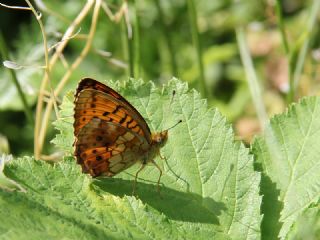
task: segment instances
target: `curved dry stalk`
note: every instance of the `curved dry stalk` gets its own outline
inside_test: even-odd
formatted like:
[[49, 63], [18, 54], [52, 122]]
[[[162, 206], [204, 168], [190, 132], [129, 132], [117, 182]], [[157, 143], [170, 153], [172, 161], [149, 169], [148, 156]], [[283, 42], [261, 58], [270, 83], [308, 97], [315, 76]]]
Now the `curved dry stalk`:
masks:
[[[101, 0], [96, 0], [95, 6], [94, 8], [92, 20], [90, 30], [86, 44], [79, 56], [70, 67], [59, 82], [58, 86], [57, 86], [55, 91], [55, 95], [59, 94], [70, 77], [73, 71], [77, 68], [84, 58], [87, 55], [91, 48], [93, 39], [96, 29], [98, 18], [99, 13], [101, 4]], [[53, 100], [51, 98], [47, 105], [42, 122], [43, 124], [39, 134], [39, 143], [41, 144], [41, 148], [42, 148], [48, 125], [49, 119], [53, 104]]]
[[[45, 62], [45, 76], [48, 80], [50, 84], [51, 94], [51, 96], [53, 100], [56, 112], [57, 114], [58, 112], [57, 103], [56, 103], [50, 79], [50, 73], [49, 58], [48, 47], [47, 38], [42, 21], [41, 20], [41, 15], [40, 13], [39, 15], [30, 2], [31, 1], [26, 0], [26, 2], [31, 10], [37, 21], [40, 27], [41, 32], [43, 41], [44, 52]], [[37, 146], [38, 135], [36, 134], [38, 133], [37, 122], [38, 120], [36, 116], [36, 122], [34, 130], [34, 150], [35, 158], [37, 159], [39, 158], [39, 154]], [[43, 95], [41, 91], [39, 93], [39, 98], [43, 99]], [[37, 111], [40, 106], [39, 107], [37, 103]], [[43, 85], [43, 82], [40, 84]]]
[[76, 33], [71, 36], [67, 38], [64, 38], [50, 47], [49, 50], [49, 52], [54, 49], [64, 41], [70, 40], [74, 38], [80, 33], [81, 29], [81, 27]]
[[56, 17], [62, 21], [68, 24], [70, 24], [70, 23], [69, 19], [68, 19], [54, 11], [47, 7], [43, 1], [41, 0], [34, 0], [35, 3], [38, 8], [39, 9], [44, 12], [47, 13], [49, 14], [47, 15], [51, 15]]
[[[40, 159], [40, 154], [42, 150], [43, 145], [44, 137], [40, 137], [40, 129], [42, 120], [41, 117], [43, 105], [43, 94], [42, 94], [46, 88], [47, 83], [49, 78], [46, 74], [42, 80], [42, 83], [39, 91], [39, 95], [37, 103], [36, 116], [35, 126], [34, 133], [34, 154], [36, 159]], [[55, 64], [68, 42], [68, 38], [70, 38], [73, 34], [78, 25], [81, 23], [84, 18], [88, 13], [93, 5], [94, 1], [95, 0], [89, 0], [91, 1], [87, 1], [86, 5], [82, 9], [77, 17], [69, 27], [65, 33], [62, 39], [67, 39], [66, 41], [62, 41], [61, 44], [56, 47], [56, 51], [51, 58], [49, 64], [49, 68], [51, 69]]]
[[1, 3], [0, 2], [0, 6], [11, 9], [20, 10], [25, 10], [30, 11], [33, 10], [29, 7], [16, 6], [12, 6]]

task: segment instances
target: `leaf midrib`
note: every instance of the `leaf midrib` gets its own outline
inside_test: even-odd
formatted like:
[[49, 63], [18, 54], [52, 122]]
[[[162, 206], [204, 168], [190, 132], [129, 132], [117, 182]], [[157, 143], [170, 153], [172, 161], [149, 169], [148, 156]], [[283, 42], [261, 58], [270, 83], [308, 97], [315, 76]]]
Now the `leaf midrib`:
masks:
[[[305, 136], [303, 140], [303, 143], [299, 151], [299, 153], [297, 157], [293, 163], [293, 167], [291, 172], [290, 173], [290, 179], [289, 184], [285, 192], [281, 201], [286, 202], [285, 199], [287, 198], [287, 194], [289, 190], [294, 182], [294, 173], [296, 170], [296, 165], [300, 158], [301, 158], [303, 150], [305, 146], [306, 141], [307, 141], [311, 131], [310, 131], [314, 121], [314, 115], [317, 104], [315, 103], [311, 113], [311, 120], [309, 123], [307, 134]], [[283, 221], [290, 217], [291, 215], [295, 214], [296, 211], [292, 211], [291, 213], [286, 215], [284, 218], [282, 214], [282, 219]], [[308, 206], [311, 202], [310, 201], [304, 206]], [[301, 128], [300, 123], [299, 124], [299, 128]], [[316, 101], [317, 103], [317, 98]], [[298, 120], [298, 117], [297, 118]], [[289, 159], [288, 160], [289, 162]]]
[[[191, 133], [188, 119], [185, 114], [184, 109], [182, 106], [181, 99], [181, 95], [179, 95], [179, 104], [182, 111], [181, 111], [186, 123], [189, 135], [188, 133], [189, 138], [190, 136], [191, 145], [193, 149], [196, 158], [197, 164], [197, 169], [199, 173], [198, 175], [199, 177], [199, 182], [201, 186], [201, 189], [200, 196], [203, 196], [203, 185], [201, 179], [201, 173], [199, 167], [199, 157], [195, 147], [194, 142], [192, 138], [192, 134]], [[193, 98], [192, 113], [191, 117], [194, 113], [194, 108], [195, 94], [193, 91]], [[192, 119], [192, 117], [189, 118]]]

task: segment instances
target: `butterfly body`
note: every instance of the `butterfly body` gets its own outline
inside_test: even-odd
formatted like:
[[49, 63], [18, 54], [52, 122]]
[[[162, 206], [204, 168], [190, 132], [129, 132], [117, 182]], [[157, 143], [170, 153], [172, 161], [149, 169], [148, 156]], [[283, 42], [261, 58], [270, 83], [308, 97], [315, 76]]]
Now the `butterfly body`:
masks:
[[154, 163], [153, 159], [160, 153], [160, 149], [166, 142], [168, 135], [167, 131], [151, 134], [150, 130], [144, 119], [134, 107], [118, 93], [104, 84], [89, 78], [85, 78], [80, 81], [75, 96], [74, 130], [75, 140], [74, 144], [75, 148], [75, 156], [78, 163], [82, 166], [83, 172], [88, 173], [94, 177], [101, 176], [109, 176], [111, 177], [128, 168], [139, 161], [144, 165], [150, 162]]

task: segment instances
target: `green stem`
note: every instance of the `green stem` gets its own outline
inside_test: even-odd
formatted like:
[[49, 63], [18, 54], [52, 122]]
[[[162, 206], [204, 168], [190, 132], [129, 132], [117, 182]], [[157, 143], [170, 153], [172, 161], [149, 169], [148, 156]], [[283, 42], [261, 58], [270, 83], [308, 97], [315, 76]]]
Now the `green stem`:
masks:
[[195, 46], [196, 50], [198, 67], [200, 75], [200, 79], [199, 83], [200, 87], [200, 91], [203, 97], [207, 97], [206, 88], [206, 86], [204, 74], [204, 69], [202, 57], [202, 51], [201, 46], [200, 39], [197, 22], [197, 14], [194, 2], [193, 0], [188, 0], [187, 2], [190, 21], [191, 27], [191, 31], [193, 42]]
[[129, 36], [128, 29], [125, 18], [123, 18], [122, 25], [122, 34], [123, 46], [125, 58], [127, 61], [128, 65], [127, 72], [128, 76], [134, 78], [134, 66], [133, 47], [133, 43], [132, 36]]
[[307, 33], [308, 35], [301, 48], [298, 55], [298, 59], [297, 60], [295, 69], [293, 73], [293, 87], [294, 91], [296, 90], [300, 80], [302, 72], [306, 57], [309, 47], [312, 36], [312, 32], [316, 31], [314, 29], [316, 24], [317, 18], [320, 8], [320, 1], [318, 0], [314, 0], [312, 5], [311, 7], [311, 11], [310, 18], [307, 24]]
[[155, 2], [159, 15], [159, 21], [165, 41], [169, 51], [170, 59], [171, 64], [170, 64], [172, 76], [178, 77], [178, 71], [177, 62], [175, 58], [175, 54], [172, 39], [170, 33], [171, 32], [169, 28], [166, 24], [164, 20], [165, 19], [163, 11], [160, 5], [160, 0], [156, 0]]
[[289, 90], [287, 94], [286, 100], [288, 104], [292, 102], [294, 98], [295, 94], [295, 90], [293, 86], [294, 86], [293, 81], [293, 70], [295, 67], [295, 60], [296, 58], [291, 54], [289, 55], [288, 56], [288, 76], [289, 86]]
[[241, 59], [244, 66], [244, 68], [246, 75], [252, 98], [260, 123], [261, 128], [263, 129], [267, 118], [267, 116], [262, 96], [262, 92], [259, 84], [257, 76], [255, 72], [252, 60], [250, 55], [245, 36], [244, 29], [241, 27], [237, 27], [236, 32], [237, 42], [239, 47]]
[[141, 63], [140, 44], [140, 22], [138, 14], [138, 10], [136, 2], [135, 3], [135, 22], [133, 28], [134, 32], [133, 36], [134, 46], [134, 75], [137, 79], [141, 77]]
[[[12, 69], [8, 69], [11, 75], [11, 78], [17, 90], [22, 103], [24, 107], [24, 111], [26, 116], [28, 120], [31, 124], [34, 124], [34, 120], [33, 117], [32, 112], [27, 102], [26, 97], [23, 91], [19, 82], [16, 74], [14, 70]], [[1, 54], [3, 59], [9, 59], [8, 54], [8, 53], [5, 41], [3, 37], [2, 32], [0, 32], [0, 48]]]
[[276, 13], [278, 21], [278, 25], [280, 29], [281, 36], [284, 49], [288, 59], [288, 73], [289, 87], [289, 91], [287, 95], [287, 102], [291, 102], [294, 97], [295, 93], [294, 92], [292, 75], [292, 69], [294, 69], [294, 59], [292, 55], [290, 53], [290, 49], [285, 29], [284, 21], [282, 13], [281, 0], [276, 0]]
[[283, 20], [282, 9], [281, 4], [281, 0], [277, 0], [276, 3], [276, 12], [278, 20], [278, 24], [280, 29], [282, 40], [283, 45], [286, 53], [288, 55], [290, 51], [290, 50], [286, 34], [285, 29], [284, 23]]

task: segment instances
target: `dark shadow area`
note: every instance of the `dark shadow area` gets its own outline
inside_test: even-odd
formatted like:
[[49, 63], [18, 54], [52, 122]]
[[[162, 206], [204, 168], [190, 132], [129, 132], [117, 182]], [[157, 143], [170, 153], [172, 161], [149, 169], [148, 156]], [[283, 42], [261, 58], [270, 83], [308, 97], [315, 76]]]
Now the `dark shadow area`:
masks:
[[[29, 150], [33, 148], [33, 131], [32, 126], [28, 123], [26, 118], [24, 112], [20, 111], [0, 111], [0, 126], [4, 126], [0, 130], [0, 134], [3, 135], [7, 138], [10, 148], [8, 151], [15, 155], [27, 154]], [[4, 152], [6, 150], [2, 149]]]
[[261, 212], [263, 215], [261, 226], [261, 232], [262, 240], [277, 239], [282, 225], [279, 221], [280, 217], [280, 213], [283, 208], [283, 203], [279, 201], [280, 190], [276, 189], [276, 183], [273, 183], [269, 176], [265, 175], [262, 171], [262, 165], [255, 163], [255, 170], [261, 172], [261, 184], [260, 193], [263, 197], [262, 199]]
[[[203, 198], [197, 194], [181, 192], [162, 186], [160, 194], [157, 191], [156, 185], [143, 183], [142, 181], [137, 183], [136, 195], [142, 202], [147, 204], [165, 215], [170, 219], [188, 222], [192, 222], [209, 223], [219, 225], [218, 216], [226, 209], [225, 203], [217, 202], [210, 198]], [[108, 192], [109, 193], [121, 197], [126, 195], [131, 196], [133, 188], [133, 181], [131, 181], [113, 178], [108, 178], [104, 179], [95, 179], [93, 183], [93, 188], [98, 191]]]
[[[24, 11], [6, 8], [7, 7], [0, 6], [0, 12], [1, 10], [0, 19], [0, 34], [3, 34], [8, 49], [17, 50], [17, 39], [20, 33], [20, 30], [23, 25], [27, 26], [29, 25], [32, 18], [34, 17], [31, 11]], [[26, 2], [25, 1], [17, 0], [1, 0], [1, 3], [6, 5], [13, 6], [17, 6], [26, 7], [28, 6]], [[0, 53], [0, 58], [1, 58], [1, 54]], [[2, 59], [3, 60], [8, 60], [6, 59]]]
[[261, 225], [261, 232], [262, 240], [278, 239], [278, 235], [282, 226], [282, 222], [279, 222], [280, 217], [280, 213], [283, 208], [283, 203], [278, 200], [280, 194], [280, 190], [276, 189], [276, 184], [272, 182], [270, 178], [264, 174], [262, 174], [261, 184], [260, 195], [263, 195], [261, 211], [264, 216]]

